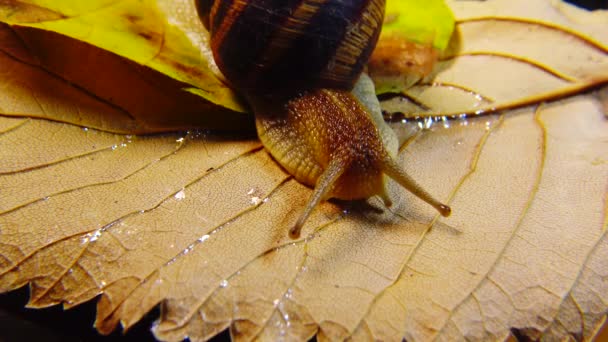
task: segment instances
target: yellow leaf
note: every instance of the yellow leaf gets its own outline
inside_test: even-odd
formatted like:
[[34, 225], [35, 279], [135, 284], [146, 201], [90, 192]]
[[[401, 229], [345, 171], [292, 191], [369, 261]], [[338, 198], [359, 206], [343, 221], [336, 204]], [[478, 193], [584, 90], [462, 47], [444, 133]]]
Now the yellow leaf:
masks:
[[[396, 113], [417, 106], [463, 111], [474, 107], [469, 96], [507, 106], [500, 113], [473, 118], [398, 122], [393, 125], [404, 141], [399, 155], [405, 168], [429, 191], [450, 203], [454, 213], [449, 219], [438, 217], [432, 209], [391, 183], [389, 191], [395, 206], [387, 209], [377, 197], [364, 202], [325, 202], [307, 222], [300, 240], [292, 241], [286, 235], [312, 192], [285, 173], [254, 138], [197, 131], [148, 136], [131, 136], [84, 128], [55, 118], [63, 112], [76, 117], [122, 116], [106, 102], [35, 66], [36, 55], [7, 43], [0, 57], [2, 96], [0, 112], [39, 113], [30, 117], [0, 116], [0, 292], [31, 285], [30, 307], [62, 304], [69, 308], [99, 296], [96, 328], [106, 334], [121, 324], [129, 329], [159, 303], [163, 314], [153, 328], [158, 340], [207, 340], [228, 327], [234, 340], [305, 340], [316, 335], [319, 340], [502, 340], [513, 334], [523, 338], [557, 340], [594, 338], [608, 311], [608, 236], [607, 232], [608, 146], [605, 88], [587, 92], [592, 86], [605, 84], [607, 54], [604, 41], [608, 23], [589, 13], [580, 13], [557, 1], [491, 1], [449, 1], [458, 19], [461, 45], [432, 78], [440, 86], [412, 89], [407, 98], [389, 104]], [[448, 84], [461, 96], [450, 97], [427, 94]], [[13, 28], [1, 37], [24, 32]]]
[[[182, 17], [178, 17], [182, 24], [187, 24], [191, 39], [179, 28], [171, 23], [159, 7], [168, 6], [169, 2], [150, 0], [100, 0], [83, 2], [74, 0], [60, 1], [37, 0], [32, 4], [19, 1], [12, 1], [0, 6], [1, 20], [13, 26], [25, 26], [58, 33], [101, 48], [165, 74], [179, 81], [191, 84], [200, 89], [191, 89], [211, 102], [236, 110], [244, 110], [236, 100], [233, 92], [224, 85], [212, 68], [212, 59], [208, 51], [201, 51], [205, 34], [201, 24], [196, 18], [196, 12], [191, 1], [171, 2], [172, 6], [169, 14], [182, 13]], [[45, 12], [45, 16], [39, 16], [40, 11]], [[29, 11], [33, 7], [37, 11]], [[21, 13], [30, 14], [25, 17]]]
[[[76, 1], [38, 1], [34, 4], [19, 1], [0, 3], [0, 37], [0, 49], [5, 52], [0, 68], [13, 79], [21, 78], [9, 86], [17, 89], [10, 91], [42, 97], [40, 107], [32, 111], [16, 108], [10, 103], [0, 101], [0, 106], [5, 114], [41, 117], [115, 132], [147, 133], [197, 127], [238, 130], [252, 127], [251, 115], [232, 111], [245, 111], [233, 91], [225, 85], [206, 47], [206, 33], [197, 17], [192, 1], [172, 2], [171, 12], [163, 12], [159, 8], [170, 6], [165, 2], [128, 0], [116, 1], [100, 1], [82, 2]], [[63, 101], [59, 108], [45, 104], [47, 95], [37, 93], [41, 85], [29, 84], [42, 80], [45, 87], [56, 87], [68, 97], [76, 100]], [[90, 104], [83, 98], [92, 98], [96, 103], [100, 99], [106, 103]], [[31, 75], [32, 82], [22, 76], [23, 68]], [[112, 112], [103, 116], [100, 111]], [[86, 102], [75, 106], [73, 102]], [[84, 111], [86, 115], [77, 112]]]
[[74, 40], [67, 40], [51, 32], [35, 30], [28, 28], [13, 28], [0, 24], [0, 68], [2, 89], [6, 96], [0, 97], [0, 111], [6, 115], [18, 117], [36, 117], [114, 132], [133, 133], [148, 133], [197, 127], [237, 130], [252, 126], [252, 116], [231, 111], [212, 104], [198, 96], [181, 90], [182, 84], [157, 73], [120, 58], [110, 53]]

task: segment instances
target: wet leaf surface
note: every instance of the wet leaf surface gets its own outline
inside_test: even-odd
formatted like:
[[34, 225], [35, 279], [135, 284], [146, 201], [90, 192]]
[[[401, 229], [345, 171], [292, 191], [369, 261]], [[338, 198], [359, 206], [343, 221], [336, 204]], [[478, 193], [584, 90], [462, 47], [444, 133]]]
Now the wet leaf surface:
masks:
[[[606, 13], [582, 13], [560, 2], [488, 1], [449, 1], [456, 15], [460, 37], [427, 83], [409, 90], [404, 98], [385, 105], [388, 111], [457, 113], [503, 107], [495, 115], [394, 124], [404, 141], [399, 154], [405, 168], [430, 192], [451, 204], [454, 214], [446, 220], [396, 186], [389, 187], [394, 206], [386, 209], [377, 197], [365, 202], [327, 202], [308, 220], [300, 240], [292, 241], [286, 235], [312, 192], [283, 172], [254, 137], [195, 130], [146, 136], [111, 133], [138, 126], [130, 111], [118, 108], [91, 90], [72, 85], [58, 70], [40, 66], [32, 59], [38, 55], [13, 43], [2, 45], [2, 91], [0, 125], [0, 292], [31, 284], [30, 307], [75, 306], [99, 296], [95, 325], [102, 334], [111, 332], [120, 324], [129, 329], [160, 303], [162, 313], [152, 329], [158, 340], [207, 340], [229, 327], [233, 339], [308, 339], [406, 340], [504, 339], [514, 332], [526, 338], [585, 339], [593, 337], [608, 311], [608, 239], [607, 235], [608, 135], [605, 90], [585, 91], [607, 82]], [[3, 37], [23, 32], [7, 26]]]

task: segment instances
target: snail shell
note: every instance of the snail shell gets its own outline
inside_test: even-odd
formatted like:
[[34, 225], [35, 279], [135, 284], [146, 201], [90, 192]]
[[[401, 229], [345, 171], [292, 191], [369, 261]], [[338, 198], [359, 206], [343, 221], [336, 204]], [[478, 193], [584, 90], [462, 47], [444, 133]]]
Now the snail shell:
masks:
[[208, 16], [207, 24], [211, 35], [211, 45], [215, 60], [220, 70], [233, 85], [242, 92], [265, 93], [286, 89], [293, 90], [320, 88], [351, 89], [361, 74], [377, 42], [383, 21], [385, 0], [331, 0], [327, 1], [313, 0], [236, 0], [214, 1], [204, 0], [199, 2], [199, 13]]
[[[266, 148], [279, 163], [299, 181], [314, 188], [313, 194], [299, 219], [290, 231], [290, 237], [297, 238], [306, 220], [318, 203], [328, 198], [361, 199], [379, 195], [388, 207], [391, 203], [386, 191], [386, 176], [392, 178], [404, 187], [434, 207], [444, 216], [450, 215], [450, 208], [436, 200], [407, 175], [395, 160], [396, 149], [386, 147], [395, 139], [394, 134], [378, 113], [374, 114], [351, 91], [361, 74], [377, 42], [383, 21], [385, 0], [197, 0], [197, 9], [211, 36], [211, 45], [216, 63], [229, 82], [246, 97], [255, 115], [258, 135]], [[374, 88], [368, 78], [362, 77], [359, 82]]]

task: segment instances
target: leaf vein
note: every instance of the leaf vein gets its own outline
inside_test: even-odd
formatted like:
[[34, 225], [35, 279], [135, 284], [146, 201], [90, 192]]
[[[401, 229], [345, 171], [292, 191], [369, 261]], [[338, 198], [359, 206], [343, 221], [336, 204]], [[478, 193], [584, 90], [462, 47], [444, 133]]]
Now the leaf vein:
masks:
[[536, 25], [553, 30], [560, 31], [574, 37], [593, 48], [603, 52], [608, 53], [608, 47], [607, 47], [591, 38], [578, 32], [562, 26], [548, 22], [520, 17], [498, 16], [479, 16], [479, 17], [457, 20], [456, 25], [462, 25], [470, 23], [485, 21], [502, 21]]
[[[436, 215], [406, 256], [402, 262], [403, 266], [397, 278], [390, 284], [376, 295], [369, 305], [365, 312], [361, 317], [359, 321], [356, 325], [355, 331], [359, 328], [371, 311], [372, 308], [383, 293], [387, 293], [387, 290], [395, 286], [402, 277], [407, 268], [412, 268], [408, 264], [411, 259], [422, 243], [428, 233], [438, 219], [438, 215]], [[469, 170], [461, 179], [456, 187], [452, 190], [452, 194], [450, 196], [450, 200], [454, 197], [459, 188], [463, 185], [465, 181], [475, 173], [477, 169], [477, 164], [482, 151], [489, 136], [495, 129], [501, 125], [505, 116], [501, 116], [497, 123], [485, 132], [477, 145], [475, 153], [470, 165]]]
[[[435, 339], [443, 332], [448, 323], [452, 318], [454, 314], [466, 301], [473, 294], [483, 285], [485, 279], [489, 279], [492, 271], [505, 254], [507, 248], [516, 236], [518, 236], [517, 232], [521, 229], [522, 224], [538, 191], [545, 167], [546, 151], [546, 139], [547, 133], [545, 127], [540, 124], [538, 120], [541, 106], [536, 106], [534, 123], [539, 127], [542, 142], [538, 152], [540, 155], [540, 165], [533, 188], [528, 198], [528, 202], [522, 211], [516, 223], [513, 231], [509, 239], [505, 242], [501, 251], [496, 256], [492, 264], [488, 269], [489, 273], [480, 278], [480, 280], [474, 288], [456, 304], [450, 312], [448, 316], [444, 321], [440, 329], [438, 329]], [[503, 292], [511, 301], [511, 297], [501, 288]], [[497, 287], [498, 285], [497, 281], [491, 280]]]

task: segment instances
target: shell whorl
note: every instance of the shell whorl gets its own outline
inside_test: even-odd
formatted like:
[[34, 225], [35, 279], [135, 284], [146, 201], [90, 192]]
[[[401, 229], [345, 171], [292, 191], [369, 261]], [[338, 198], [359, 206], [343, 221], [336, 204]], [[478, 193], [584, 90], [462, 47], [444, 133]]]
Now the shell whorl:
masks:
[[219, 68], [229, 81], [237, 88], [246, 93], [254, 92], [263, 93], [287, 89], [297, 90], [315, 88], [351, 89], [362, 71], [377, 42], [384, 16], [385, 0], [198, 0], [198, 9], [210, 32], [212, 49]]

